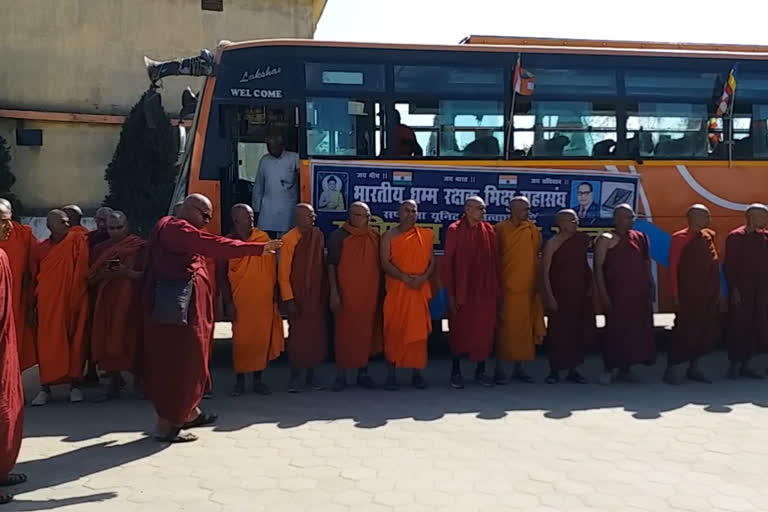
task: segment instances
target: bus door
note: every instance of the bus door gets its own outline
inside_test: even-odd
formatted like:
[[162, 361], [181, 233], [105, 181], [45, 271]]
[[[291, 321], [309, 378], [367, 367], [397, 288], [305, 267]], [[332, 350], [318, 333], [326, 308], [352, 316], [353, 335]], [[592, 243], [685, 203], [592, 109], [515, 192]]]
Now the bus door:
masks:
[[232, 205], [239, 203], [251, 204], [253, 184], [257, 176], [260, 160], [267, 152], [266, 136], [268, 131], [276, 131], [282, 134], [285, 150], [299, 153], [299, 104], [290, 102], [280, 103], [256, 103], [252, 104], [227, 106], [226, 117], [228, 123], [233, 157], [229, 175], [223, 178], [221, 183], [222, 227], [225, 233], [229, 231], [231, 220], [228, 212]]

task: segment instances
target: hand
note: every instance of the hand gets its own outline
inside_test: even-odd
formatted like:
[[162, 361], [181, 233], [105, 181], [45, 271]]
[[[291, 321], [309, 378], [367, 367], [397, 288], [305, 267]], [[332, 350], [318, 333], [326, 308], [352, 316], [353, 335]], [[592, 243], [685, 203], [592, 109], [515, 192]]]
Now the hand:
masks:
[[283, 244], [281, 240], [270, 240], [264, 244], [264, 252], [267, 253], [274, 254], [277, 250], [281, 248]]
[[296, 300], [291, 299], [291, 300], [286, 301], [285, 300], [284, 305], [288, 314], [293, 315], [299, 314], [299, 309], [295, 301]]
[[458, 311], [458, 307], [456, 303], [455, 297], [452, 296], [448, 296], [448, 303], [447, 305], [448, 311], [451, 315], [455, 315]]
[[338, 291], [334, 289], [335, 290], [331, 290], [330, 297], [330, 308], [334, 313], [338, 311], [341, 306], [341, 300]]
[[409, 281], [406, 281], [406, 284], [411, 288], [417, 290], [421, 288], [426, 281], [426, 277], [422, 275], [411, 275]]
[[730, 299], [733, 304], [737, 306], [741, 304], [742, 300], [739, 290], [734, 288], [733, 290], [732, 288], [730, 295]]

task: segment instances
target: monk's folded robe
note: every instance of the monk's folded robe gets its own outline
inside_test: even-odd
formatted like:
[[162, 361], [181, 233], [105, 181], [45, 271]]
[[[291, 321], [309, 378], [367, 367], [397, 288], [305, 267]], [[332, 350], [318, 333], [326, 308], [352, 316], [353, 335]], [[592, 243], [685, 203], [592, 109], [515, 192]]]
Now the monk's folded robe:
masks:
[[678, 298], [679, 307], [675, 319], [674, 336], [668, 348], [668, 362], [674, 365], [696, 359], [714, 350], [721, 335], [720, 310], [721, 285], [719, 263], [715, 239], [715, 232], [709, 229], [704, 229], [700, 232], [693, 232], [688, 227], [673, 234], [670, 249], [669, 269], [671, 290], [674, 296]]
[[63, 240], [55, 244], [49, 239], [38, 244], [32, 254], [32, 269], [36, 284], [35, 290], [38, 320], [36, 342], [41, 385], [57, 384], [79, 379], [83, 376], [85, 361], [85, 333], [88, 314], [88, 258], [87, 241], [82, 234], [69, 232]]
[[34, 299], [34, 289], [32, 285], [30, 262], [33, 250], [38, 243], [30, 227], [14, 221], [10, 235], [7, 240], [0, 240], [0, 248], [6, 252], [10, 265], [13, 280], [12, 301], [16, 326], [16, 336], [19, 353], [19, 362], [22, 372], [38, 363], [35, 348], [35, 329], [27, 322], [27, 312]]
[[10, 263], [4, 250], [0, 249], [0, 480], [9, 474], [15, 465], [19, 452], [22, 440], [24, 409], [24, 401], [18, 355], [14, 316], [12, 305], [13, 281]]
[[[143, 323], [138, 320], [142, 318], [142, 280], [121, 277], [101, 280], [92, 290], [93, 301], [94, 305], [91, 320], [91, 358], [103, 370], [109, 372], [126, 371], [136, 373], [140, 364], [139, 357], [143, 336]], [[101, 245], [98, 257], [92, 262], [89, 278], [108, 268], [111, 260], [119, 259], [121, 265], [136, 271], [143, 271], [145, 266], [146, 242], [133, 234], [117, 242], [106, 241]]]
[[382, 272], [379, 255], [379, 235], [377, 231], [369, 227], [361, 229], [346, 223], [330, 235], [328, 246], [328, 264], [336, 266], [338, 289], [342, 305], [335, 313], [335, 359], [338, 367], [344, 369], [359, 369], [367, 366], [371, 356], [381, 352], [383, 344], [382, 321]]
[[[384, 348], [386, 359], [397, 367], [419, 369], [425, 368], [427, 363], [427, 341], [432, 328], [429, 306], [429, 302], [432, 296], [430, 283], [425, 281], [419, 289], [409, 288], [405, 282], [387, 275], [385, 279], [386, 293], [383, 309]], [[432, 230], [428, 228], [416, 227], [391, 239], [390, 262], [403, 273], [411, 275], [422, 275], [428, 270], [432, 256], [434, 237]]]
[[547, 332], [546, 346], [550, 367], [552, 371], [570, 370], [583, 363], [585, 353], [595, 336], [595, 315], [591, 293], [593, 281], [592, 272], [587, 259], [587, 254], [590, 243], [589, 236], [581, 232], [577, 232], [561, 244], [552, 256], [549, 274], [550, 283], [557, 306], [557, 311], [550, 314]]
[[324, 254], [324, 237], [320, 228], [314, 227], [304, 233], [298, 228], [292, 229], [282, 237], [283, 245], [281, 251], [280, 268], [279, 272], [281, 292], [283, 300], [294, 300], [298, 312], [288, 314], [289, 332], [286, 348], [289, 363], [294, 370], [312, 369], [325, 361], [328, 350], [328, 334], [327, 329], [329, 289]]
[[[279, 357], [284, 348], [283, 325], [275, 294], [277, 278], [277, 260], [275, 254], [263, 254], [259, 256], [248, 256], [229, 260], [227, 273], [236, 313], [232, 326], [233, 334], [233, 365], [236, 373], [256, 372], [264, 370], [269, 362]], [[269, 241], [269, 235], [255, 227], [247, 241], [264, 243]]]
[[[190, 419], [210, 381], [208, 359], [214, 328], [213, 285], [208, 268], [208, 258], [222, 260], [262, 254], [264, 244], [229, 239], [201, 231], [185, 220], [165, 216], [158, 222], [150, 236], [144, 294], [145, 314], [145, 331], [143, 354], [143, 371], [145, 391], [159, 416], [175, 425], [181, 425]], [[158, 282], [182, 282], [191, 280], [194, 284], [189, 305], [187, 325], [160, 323], [153, 318], [154, 292]]]
[[496, 343], [497, 357], [505, 361], [520, 362], [533, 360], [535, 356], [535, 346], [541, 342], [546, 332], [541, 301], [537, 293], [538, 256], [541, 244], [541, 234], [533, 222], [525, 221], [515, 227], [509, 219], [495, 225], [500, 253], [502, 290], [498, 312]]
[[[730, 295], [728, 321], [728, 355], [731, 362], [742, 363], [765, 351], [768, 344], [768, 264], [768, 238], [764, 231], [749, 232], [743, 226], [732, 231], [726, 239], [724, 270]], [[734, 290], [738, 290], [741, 299], [738, 304], [734, 301]]]
[[457, 310], [455, 314], [449, 314], [449, 342], [452, 353], [456, 357], [466, 355], [473, 362], [485, 361], [491, 354], [493, 349], [497, 312], [497, 300], [501, 292], [499, 250], [495, 231], [489, 223], [483, 222], [471, 227], [465, 217], [449, 225], [445, 238], [444, 255], [441, 261], [441, 275], [447, 294], [455, 299]]
[[620, 236], [617, 245], [607, 251], [603, 268], [607, 292], [612, 304], [611, 310], [606, 312], [606, 331], [603, 346], [604, 361], [606, 369], [615, 369], [626, 370], [633, 364], [654, 362], [656, 355], [656, 349], [653, 332], [652, 286], [649, 268], [649, 243], [645, 234], [631, 229], [625, 236]]

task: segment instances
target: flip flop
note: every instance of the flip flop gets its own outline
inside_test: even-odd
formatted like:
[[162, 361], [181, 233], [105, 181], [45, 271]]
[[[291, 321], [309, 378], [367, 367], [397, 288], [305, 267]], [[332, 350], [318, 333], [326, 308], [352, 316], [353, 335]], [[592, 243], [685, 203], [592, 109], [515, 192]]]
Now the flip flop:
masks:
[[218, 418], [218, 414], [209, 414], [202, 411], [195, 419], [190, 421], [186, 423], [181, 427], [184, 429], [188, 429], [200, 427], [210, 425], [216, 422]]
[[177, 428], [172, 430], [164, 436], [155, 435], [154, 438], [156, 441], [161, 442], [176, 444], [192, 442], [198, 440], [197, 436], [191, 433], [181, 433], [179, 428]]
[[22, 473], [9, 473], [4, 480], [0, 481], [0, 487], [3, 487], [19, 485], [27, 481], [27, 475]]

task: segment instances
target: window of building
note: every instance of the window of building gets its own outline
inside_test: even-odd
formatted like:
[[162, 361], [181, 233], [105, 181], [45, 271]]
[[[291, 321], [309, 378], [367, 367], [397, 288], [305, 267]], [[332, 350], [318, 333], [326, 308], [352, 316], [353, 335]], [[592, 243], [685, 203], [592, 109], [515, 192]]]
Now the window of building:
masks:
[[379, 117], [380, 105], [372, 100], [348, 98], [331, 98], [316, 97], [307, 99], [307, 153], [311, 156], [349, 156], [368, 157], [380, 154], [382, 132]]
[[[682, 71], [674, 71], [661, 69], [650, 71], [625, 71], [625, 88], [627, 96], [635, 96], [674, 97], [710, 100], [722, 91], [722, 86], [718, 73]], [[717, 92], [719, 82], [721, 90]]]
[[617, 81], [615, 72], [608, 70], [576, 69], [558, 69], [535, 68], [529, 69], [535, 76], [535, 95], [550, 94], [568, 96], [593, 95], [617, 95]]
[[382, 92], [385, 88], [385, 69], [383, 65], [344, 63], [307, 63], [305, 67], [306, 81], [306, 89], [311, 90], [360, 91]]
[[662, 103], [640, 103], [628, 109], [627, 124], [626, 124], [629, 156], [636, 156], [667, 158], [696, 158], [707, 157], [710, 151], [708, 134], [709, 130], [709, 120], [706, 104]]
[[429, 66], [403, 65], [394, 67], [394, 81], [395, 91], [405, 93], [426, 93], [445, 96], [455, 94], [496, 95], [500, 98], [504, 96], [505, 86], [504, 72], [503, 68], [477, 68], [442, 66]]
[[[430, 157], [493, 158], [503, 157], [504, 145], [504, 104], [500, 101], [462, 100], [440, 100], [423, 102], [398, 103], [394, 106], [399, 115], [402, 124], [414, 133], [423, 155]], [[397, 156], [406, 156], [404, 148]], [[395, 153], [398, 145], [396, 140]]]
[[521, 103], [515, 107], [513, 156], [552, 157], [562, 158], [577, 157], [610, 157], [614, 152], [617, 140], [617, 121], [614, 107], [590, 102], [568, 101], [535, 101], [528, 103]]
[[223, 0], [201, 0], [201, 8], [202, 10], [222, 12], [223, 10]]

